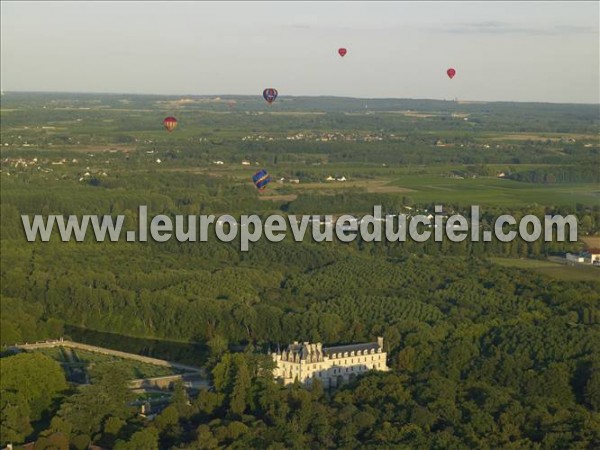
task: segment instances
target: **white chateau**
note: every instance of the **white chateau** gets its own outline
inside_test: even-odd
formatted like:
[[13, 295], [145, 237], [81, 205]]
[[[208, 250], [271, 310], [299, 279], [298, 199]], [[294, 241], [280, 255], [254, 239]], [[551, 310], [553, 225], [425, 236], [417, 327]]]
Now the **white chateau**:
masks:
[[356, 344], [332, 347], [322, 347], [322, 343], [313, 343], [305, 342], [301, 344], [296, 341], [285, 350], [271, 354], [277, 365], [273, 372], [274, 378], [279, 380], [286, 384], [294, 383], [296, 379], [303, 384], [311, 384], [313, 379], [319, 379], [325, 388], [338, 386], [354, 376], [371, 370], [388, 371], [386, 360], [386, 354], [383, 350], [383, 337], [378, 337], [376, 342]]

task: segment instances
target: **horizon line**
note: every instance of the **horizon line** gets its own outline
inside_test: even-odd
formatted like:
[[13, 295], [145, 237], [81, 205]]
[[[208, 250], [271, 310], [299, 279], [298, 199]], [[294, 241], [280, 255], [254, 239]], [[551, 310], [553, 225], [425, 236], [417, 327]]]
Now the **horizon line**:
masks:
[[[357, 97], [337, 95], [281, 95], [277, 98], [283, 97], [294, 98], [330, 98], [334, 99], [371, 100], [404, 100], [427, 101], [433, 101], [457, 103], [512, 103], [546, 104], [557, 105], [573, 105], [600, 106], [600, 100], [597, 102], [563, 102], [520, 100], [486, 100], [454, 99], [424, 98], [396, 97]], [[68, 91], [24, 90], [12, 90], [8, 91], [2, 90], [2, 97], [8, 93], [21, 94], [67, 94], [90, 95], [122, 95], [137, 96], [160, 97], [198, 97], [202, 98], [219, 97], [253, 97], [262, 98], [261, 94], [176, 94], [144, 93], [93, 91]]]

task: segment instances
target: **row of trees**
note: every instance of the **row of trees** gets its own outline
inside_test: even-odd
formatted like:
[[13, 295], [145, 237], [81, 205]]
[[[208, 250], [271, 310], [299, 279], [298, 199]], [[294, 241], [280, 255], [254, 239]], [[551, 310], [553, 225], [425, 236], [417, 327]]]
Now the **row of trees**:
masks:
[[598, 155], [592, 158], [586, 163], [579, 166], [551, 167], [525, 171], [521, 171], [509, 174], [509, 178], [519, 181], [534, 183], [549, 184], [572, 183], [570, 184], [583, 183], [600, 183], [600, 173], [598, 163]]

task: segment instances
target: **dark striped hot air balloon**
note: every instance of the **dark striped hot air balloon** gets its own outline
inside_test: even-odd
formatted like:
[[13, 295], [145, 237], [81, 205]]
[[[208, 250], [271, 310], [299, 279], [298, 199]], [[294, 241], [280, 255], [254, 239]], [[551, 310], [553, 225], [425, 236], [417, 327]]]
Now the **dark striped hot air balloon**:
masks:
[[259, 190], [259, 191], [263, 191], [266, 187], [266, 186], [270, 181], [270, 176], [267, 172], [266, 170], [262, 169], [261, 170], [255, 173], [252, 178], [255, 185]]
[[167, 117], [163, 120], [163, 125], [170, 134], [176, 127], [177, 125], [177, 119], [171, 116]]
[[278, 91], [276, 89], [272, 88], [266, 88], [263, 92], [263, 96], [266, 101], [270, 104], [276, 99], [278, 95]]

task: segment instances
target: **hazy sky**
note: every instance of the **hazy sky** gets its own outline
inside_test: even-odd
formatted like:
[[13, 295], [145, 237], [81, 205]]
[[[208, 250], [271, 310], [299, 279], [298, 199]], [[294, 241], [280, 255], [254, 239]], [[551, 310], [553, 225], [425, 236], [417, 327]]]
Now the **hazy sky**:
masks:
[[[1, 1], [1, 82], [3, 91], [49, 91], [178, 94], [260, 94], [265, 87], [276, 87], [282, 95], [327, 95], [361, 97], [419, 98], [600, 103], [600, 55], [600, 2], [218, 2], [15, 2]], [[454, 67], [458, 74], [450, 81], [445, 74], [447, 67]], [[347, 47], [348, 53], [343, 59], [336, 54], [339, 47]]]

